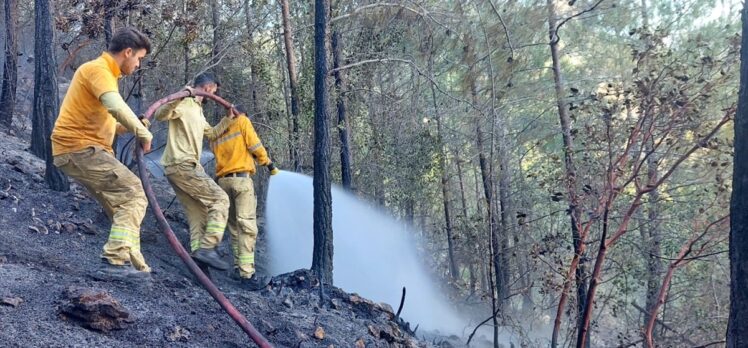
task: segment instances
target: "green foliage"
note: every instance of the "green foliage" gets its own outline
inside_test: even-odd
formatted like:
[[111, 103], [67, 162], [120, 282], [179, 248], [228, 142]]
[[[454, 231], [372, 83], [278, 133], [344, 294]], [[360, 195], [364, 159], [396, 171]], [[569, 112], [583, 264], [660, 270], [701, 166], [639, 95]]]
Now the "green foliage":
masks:
[[[353, 0], [333, 2], [333, 28], [341, 33], [343, 75], [347, 88], [331, 95], [329, 115], [337, 127], [337, 97], [347, 102], [355, 187], [359, 193], [385, 205], [394, 215], [410, 218], [426, 237], [421, 246], [440, 275], [446, 267], [441, 159], [446, 163], [460, 280], [450, 286], [455, 297], [479, 298], [475, 311], [485, 315], [492, 291], [480, 273], [488, 265], [489, 230], [484, 189], [478, 158], [483, 154], [490, 169], [494, 208], [500, 206], [499, 177], [509, 180], [508, 194], [513, 204], [508, 231], [512, 290], [530, 297], [535, 307], [524, 307], [518, 296], [509, 301], [513, 315], [551, 315], [572, 253], [568, 211], [568, 187], [548, 40], [546, 1], [463, 1], [379, 2]], [[647, 0], [648, 11], [643, 11], [640, 1], [604, 1], [595, 10], [583, 12], [598, 1], [558, 1], [559, 21], [567, 19], [559, 33], [560, 61], [564, 84], [562, 107], [570, 112], [574, 163], [583, 221], [591, 223], [588, 250], [596, 251], [602, 230], [601, 217], [594, 213], [607, 191], [608, 174], [637, 179], [615, 188], [622, 193], [611, 205], [611, 229], [619, 226], [633, 199], [635, 182], [647, 184], [646, 147], [653, 146], [660, 176], [717, 123], [735, 103], [738, 86], [739, 35], [738, 2], [698, 0], [677, 1]], [[647, 194], [620, 244], [613, 246], [603, 273], [596, 332], [615, 332], [622, 337], [638, 337], [641, 313], [630, 302], [644, 305], [648, 270], [645, 232], [654, 227], [661, 237], [661, 262], [665, 267], [689, 238], [726, 213], [732, 170], [732, 137], [730, 124], [685, 161], [658, 190], [658, 200]], [[233, 102], [254, 105], [257, 129], [280, 167], [288, 169], [289, 137], [288, 83], [278, 5], [275, 1], [250, 1], [252, 27], [248, 29], [242, 0], [219, 0], [222, 94]], [[149, 102], [182, 86], [185, 78], [210, 67], [214, 46], [209, 2], [187, 1], [120, 1], [116, 8], [115, 26], [129, 23], [147, 29], [160, 53], [151, 55], [143, 72], [143, 90]], [[726, 304], [723, 294], [726, 287], [725, 227], [720, 225], [709, 233], [717, 238], [704, 252], [715, 254], [680, 269], [670, 291], [676, 294], [668, 305], [666, 319], [694, 329], [694, 340], [704, 342], [724, 334], [724, 319], [700, 324], [698, 318]], [[301, 110], [300, 120], [302, 171], [311, 172], [313, 101], [312, 13], [309, 2], [290, 2], [299, 75]], [[57, 8], [56, 22], [64, 57], [87, 38], [101, 41], [103, 1], [70, 1]], [[340, 178], [337, 129], [332, 128], [334, 177]], [[98, 53], [101, 44], [82, 48], [71, 67]], [[611, 161], [628, 150], [632, 155], [611, 172]], [[697, 290], [713, 286], [718, 298], [712, 301]], [[476, 287], [471, 289], [469, 269], [475, 270]], [[477, 127], [483, 131], [482, 148], [478, 148]], [[443, 131], [437, 135], [435, 119], [440, 118]], [[648, 219], [654, 206], [658, 213], [655, 222]], [[612, 336], [598, 345], [617, 344]], [[644, 132], [634, 132], [642, 118]], [[123, 80], [124, 87], [132, 83], [132, 77]], [[188, 65], [185, 77], [185, 51]]]

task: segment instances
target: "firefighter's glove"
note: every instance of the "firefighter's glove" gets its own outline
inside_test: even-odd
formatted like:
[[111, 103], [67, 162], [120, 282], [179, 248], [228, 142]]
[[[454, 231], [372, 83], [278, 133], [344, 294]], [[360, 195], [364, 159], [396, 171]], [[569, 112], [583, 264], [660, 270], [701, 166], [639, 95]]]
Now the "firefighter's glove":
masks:
[[141, 122], [146, 128], [150, 128], [151, 124], [149, 120], [142, 115], [141, 115], [138, 117]]
[[279, 169], [275, 167], [273, 163], [271, 163], [267, 165], [267, 167], [270, 172], [270, 176], [278, 174], [280, 171]]

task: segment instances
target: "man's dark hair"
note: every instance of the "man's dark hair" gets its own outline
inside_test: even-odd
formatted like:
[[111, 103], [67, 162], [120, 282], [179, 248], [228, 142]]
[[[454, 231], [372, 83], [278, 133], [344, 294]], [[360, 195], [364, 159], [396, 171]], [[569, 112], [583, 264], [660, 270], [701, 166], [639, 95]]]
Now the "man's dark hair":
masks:
[[132, 48], [134, 50], [145, 49], [147, 54], [151, 52], [151, 43], [146, 35], [134, 28], [130, 27], [124, 27], [117, 30], [112, 37], [108, 48], [108, 52], [117, 53], [128, 48]]
[[239, 114], [247, 114], [247, 111], [245, 107], [241, 104], [234, 104], [233, 106], [235, 110], [239, 112]]
[[220, 87], [220, 83], [216, 77], [211, 73], [205, 73], [198, 75], [194, 80], [193, 87], [199, 87], [207, 85], [212, 83], [218, 85], [216, 86]]

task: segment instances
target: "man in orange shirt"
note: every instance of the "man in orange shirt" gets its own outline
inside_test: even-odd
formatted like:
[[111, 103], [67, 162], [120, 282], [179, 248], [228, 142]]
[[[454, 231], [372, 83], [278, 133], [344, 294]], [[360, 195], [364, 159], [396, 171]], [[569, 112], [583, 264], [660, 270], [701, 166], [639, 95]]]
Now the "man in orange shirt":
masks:
[[255, 159], [261, 166], [267, 166], [273, 176], [280, 171], [275, 168], [245, 111], [241, 106], [237, 105], [233, 108], [240, 114], [236, 119], [220, 137], [210, 143], [215, 156], [216, 172], [219, 186], [228, 194], [230, 205], [228, 224], [228, 228], [231, 235], [231, 243], [236, 271], [243, 286], [249, 290], [257, 290], [265, 287], [269, 282], [269, 278], [263, 275], [257, 275], [255, 271], [255, 258], [254, 252], [258, 231], [256, 219], [256, 199], [251, 175], [255, 173]]
[[129, 131], [137, 137], [146, 152], [150, 151], [152, 135], [123, 100], [118, 89], [118, 79], [123, 75], [130, 75], [139, 67], [141, 59], [151, 50], [151, 43], [145, 35], [133, 28], [122, 28], [115, 33], [107, 50], [98, 58], [81, 65], [74, 75], [60, 109], [51, 137], [54, 164], [66, 174], [81, 183], [102, 206], [111, 221], [111, 229], [101, 257], [106, 263], [96, 274], [104, 279], [148, 279], [150, 268], [146, 263], [140, 250], [140, 226], [146, 211], [147, 201], [139, 178], [114, 157], [112, 147], [114, 136]]

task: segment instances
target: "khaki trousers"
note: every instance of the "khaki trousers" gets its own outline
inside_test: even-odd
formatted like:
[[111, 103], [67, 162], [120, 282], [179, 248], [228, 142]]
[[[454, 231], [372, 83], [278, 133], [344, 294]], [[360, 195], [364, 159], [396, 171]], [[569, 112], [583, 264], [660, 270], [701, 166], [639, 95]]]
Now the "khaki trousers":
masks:
[[255, 262], [254, 255], [255, 247], [258, 231], [256, 217], [256, 197], [254, 191], [252, 178], [246, 177], [224, 177], [217, 180], [220, 187], [228, 194], [230, 205], [228, 224], [228, 228], [231, 236], [231, 243], [235, 265], [239, 271], [240, 277], [245, 278], [250, 278], [255, 272]]
[[54, 165], [67, 175], [80, 182], [101, 205], [112, 223], [108, 239], [103, 248], [102, 258], [115, 265], [122, 265], [130, 263], [138, 270], [150, 272], [150, 268], [146, 263], [140, 249], [140, 226], [145, 215], [147, 204], [147, 200], [140, 179], [110, 153], [100, 148], [90, 147], [81, 151], [54, 156]]
[[193, 252], [201, 248], [213, 249], [219, 244], [223, 237], [229, 210], [229, 201], [225, 192], [205, 172], [201, 165], [193, 162], [185, 162], [169, 166], [164, 168], [165, 173], [186, 213], [190, 230], [190, 248]]

